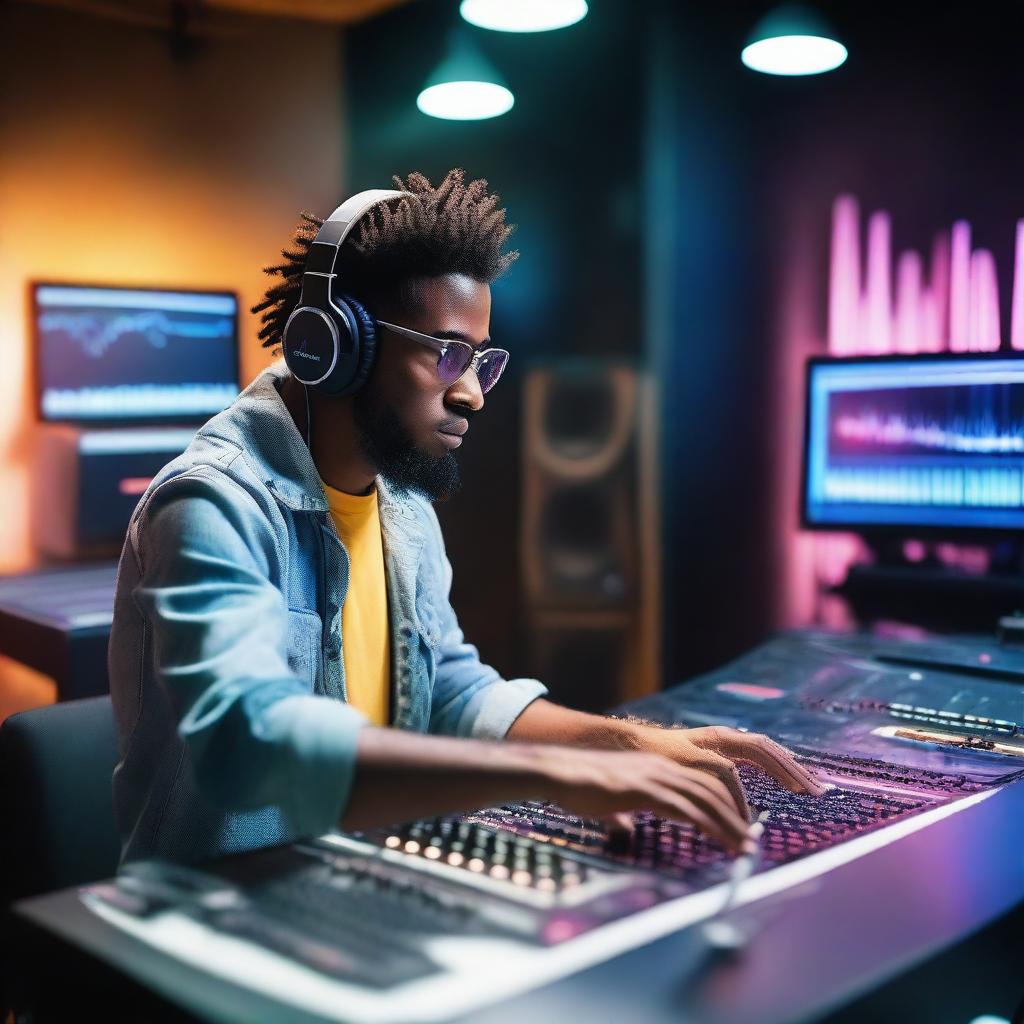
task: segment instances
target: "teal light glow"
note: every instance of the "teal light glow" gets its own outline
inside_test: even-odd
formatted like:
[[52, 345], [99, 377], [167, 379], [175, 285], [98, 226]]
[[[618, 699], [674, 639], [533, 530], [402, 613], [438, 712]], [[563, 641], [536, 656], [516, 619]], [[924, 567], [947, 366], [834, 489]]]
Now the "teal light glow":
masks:
[[460, 13], [464, 20], [478, 27], [496, 31], [513, 32], [541, 32], [567, 27], [581, 21], [587, 14], [589, 9], [586, 0], [461, 0]]
[[1000, 1016], [985, 1014], [973, 1019], [969, 1024], [1010, 1024], [1010, 1022], [1007, 1018]]
[[514, 96], [498, 71], [469, 36], [469, 31], [458, 27], [450, 35], [445, 57], [430, 75], [417, 99], [417, 106], [421, 112], [433, 117], [451, 120], [481, 120], [505, 114], [514, 104]]
[[818, 74], [833, 70], [845, 62], [849, 53], [845, 46], [837, 40], [822, 19], [812, 10], [799, 6], [784, 6], [774, 10], [757, 24], [741, 54], [742, 63], [755, 71], [776, 75], [797, 76]]
[[510, 90], [497, 83], [480, 81], [455, 81], [428, 86], [417, 97], [417, 106], [421, 112], [433, 117], [451, 120], [478, 120], [501, 116], [514, 106], [514, 97]]

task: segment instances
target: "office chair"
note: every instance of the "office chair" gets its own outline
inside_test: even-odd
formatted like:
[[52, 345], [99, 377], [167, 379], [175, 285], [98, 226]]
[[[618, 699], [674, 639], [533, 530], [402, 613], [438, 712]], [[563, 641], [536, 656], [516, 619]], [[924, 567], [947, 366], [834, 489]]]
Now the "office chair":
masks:
[[9, 960], [9, 906], [18, 899], [112, 876], [117, 870], [120, 847], [114, 820], [111, 779], [118, 755], [110, 697], [105, 696], [61, 703], [11, 715], [0, 728], [0, 954], [0, 1019], [4, 1018], [14, 996]]
[[0, 847], [0, 905], [5, 907], [21, 898], [111, 876], [116, 872], [120, 850], [113, 812], [111, 778], [118, 755], [110, 697], [103, 696], [52, 705], [12, 715], [0, 726], [0, 828], [5, 838]]

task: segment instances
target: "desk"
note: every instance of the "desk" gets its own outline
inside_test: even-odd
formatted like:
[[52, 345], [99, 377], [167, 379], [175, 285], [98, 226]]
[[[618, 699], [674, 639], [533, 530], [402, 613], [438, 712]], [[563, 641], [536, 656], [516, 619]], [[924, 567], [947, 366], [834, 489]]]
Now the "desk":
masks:
[[[815, 1020], [967, 936], [1024, 900], [1024, 784], [1021, 780], [952, 814], [800, 884], [748, 904], [737, 912], [757, 928], [748, 948], [733, 960], [704, 959], [698, 928], [690, 927], [567, 978], [460, 1019], [485, 1024], [578, 1020], [686, 1024], [774, 1024]], [[61, 966], [83, 956], [92, 966], [91, 984], [105, 994], [103, 1014], [119, 1000], [108, 997], [124, 985], [134, 1015], [141, 999], [156, 1020], [264, 1021], [305, 1024], [321, 1019], [173, 960], [94, 917], [80, 902], [74, 889], [22, 902], [14, 907], [15, 947], [27, 961], [18, 971], [35, 971], [34, 983], [45, 986], [46, 978], [61, 977], [61, 988], [75, 997]], [[910, 1004], [900, 1018], [907, 1024], [937, 1023]], [[78, 981], [88, 974], [79, 967]]]
[[117, 565], [115, 561], [39, 570], [0, 579], [0, 653], [54, 678], [57, 685], [57, 700], [67, 700], [101, 695], [109, 692], [106, 659], [112, 618]]

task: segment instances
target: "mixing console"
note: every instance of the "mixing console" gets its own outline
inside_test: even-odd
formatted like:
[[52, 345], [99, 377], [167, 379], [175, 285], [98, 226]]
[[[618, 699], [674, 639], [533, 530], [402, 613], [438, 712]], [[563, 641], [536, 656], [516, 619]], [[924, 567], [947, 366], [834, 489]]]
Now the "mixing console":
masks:
[[[112, 920], [185, 959], [193, 955], [199, 924], [205, 941], [224, 941], [226, 972], [238, 939], [342, 986], [348, 1015], [356, 1020], [355, 1000], [368, 998], [366, 1020], [414, 1020], [428, 990], [465, 1004], [545, 978], [573, 969], [651, 939], [650, 927], [672, 928], [716, 917], [735, 896], [738, 878], [795, 865], [773, 877], [782, 886], [829, 869], [832, 860], [817, 854], [908, 819], [1009, 782], [1024, 775], [1021, 691], [1024, 657], [1000, 652], [997, 675], [981, 677], [973, 668], [998, 660], [987, 649], [953, 645], [948, 649], [873, 649], [864, 639], [824, 637], [774, 639], [741, 660], [687, 684], [619, 710], [663, 724], [723, 725], [765, 732], [789, 747], [828, 789], [823, 796], [790, 793], [755, 766], [738, 767], [752, 812], [763, 823], [758, 856], [741, 863], [687, 823], [639, 813], [631, 835], [611, 834], [597, 821], [581, 819], [550, 803], [531, 802], [418, 821], [364, 833], [331, 833], [315, 840], [239, 856], [197, 870], [152, 862], [126, 865], [114, 882], [90, 887], [83, 897]], [[477, 956], [509, 968], [484, 976]], [[284, 974], [274, 991], [294, 994], [296, 982]], [[638, 930], [637, 915], [658, 908]]]
[[[656, 872], [684, 883], [687, 888], [701, 888], [725, 878], [732, 860], [715, 841], [700, 834], [692, 826], [645, 813], [636, 816], [631, 837], [612, 836], [598, 823], [577, 818], [550, 804], [530, 803], [482, 811], [464, 820], [445, 818], [416, 822], [373, 838], [387, 847], [525, 887], [554, 892], [574, 886], [587, 879], [587, 863]], [[963, 775], [949, 775], [834, 755], [804, 759], [821, 778], [844, 779], [821, 797], [790, 793], [758, 769], [742, 765], [739, 769], [752, 811], [763, 816], [762, 871], [910, 815], [955, 795], [966, 795], [981, 788]], [[583, 855], [581, 862], [565, 861], [569, 853]]]

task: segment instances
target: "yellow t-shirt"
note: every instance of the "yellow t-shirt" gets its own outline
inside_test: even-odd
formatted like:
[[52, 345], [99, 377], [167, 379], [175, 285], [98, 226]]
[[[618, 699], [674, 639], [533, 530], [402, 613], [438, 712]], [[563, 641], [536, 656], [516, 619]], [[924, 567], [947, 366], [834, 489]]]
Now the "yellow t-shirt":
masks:
[[386, 726], [389, 722], [390, 672], [390, 635], [384, 558], [376, 488], [367, 496], [352, 495], [323, 484], [336, 529], [349, 555], [350, 565], [349, 585], [342, 612], [343, 659], [345, 670], [345, 684], [348, 702], [364, 714], [373, 725]]

